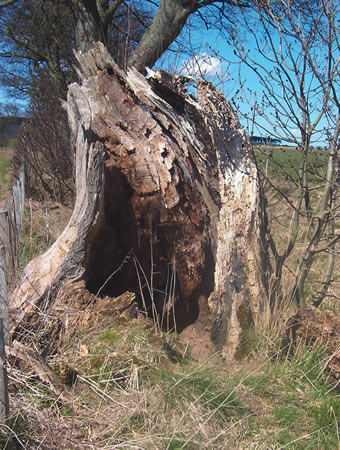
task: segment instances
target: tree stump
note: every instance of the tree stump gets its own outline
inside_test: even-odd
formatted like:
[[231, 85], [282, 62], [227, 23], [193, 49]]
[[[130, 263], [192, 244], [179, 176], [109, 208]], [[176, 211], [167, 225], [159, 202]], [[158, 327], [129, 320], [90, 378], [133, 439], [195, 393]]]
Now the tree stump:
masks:
[[199, 317], [199, 297], [206, 296], [211, 314], [211, 336], [217, 350], [230, 358], [236, 353], [241, 334], [250, 326], [269, 321], [269, 309], [267, 281], [270, 269], [267, 255], [265, 210], [255, 162], [248, 139], [229, 103], [212, 84], [202, 80], [197, 85], [197, 98], [187, 95], [180, 78], [159, 72], [150, 72], [148, 79], [132, 68], [127, 74], [119, 69], [101, 43], [97, 43], [87, 54], [77, 53], [81, 83], [70, 84], [66, 106], [76, 149], [76, 201], [71, 219], [65, 230], [47, 252], [29, 263], [10, 301], [13, 330], [29, 315], [52, 308], [56, 293], [65, 282], [84, 280], [88, 290], [96, 295], [116, 297], [128, 290], [136, 293], [141, 307], [159, 312], [171, 301], [174, 308], [173, 322], [179, 332]]

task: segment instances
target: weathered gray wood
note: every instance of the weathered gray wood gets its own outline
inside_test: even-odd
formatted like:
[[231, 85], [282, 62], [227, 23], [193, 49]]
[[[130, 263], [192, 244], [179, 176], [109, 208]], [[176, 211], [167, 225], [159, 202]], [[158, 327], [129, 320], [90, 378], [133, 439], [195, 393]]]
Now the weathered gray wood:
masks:
[[[162, 305], [168, 285], [167, 270], [170, 265], [175, 270], [176, 288], [173, 293], [177, 317], [182, 323], [195, 320], [200, 313], [198, 300], [201, 295], [209, 298], [210, 311], [213, 317], [211, 335], [216, 347], [226, 357], [233, 357], [238, 351], [238, 346], [247, 327], [268, 321], [269, 309], [267, 282], [269, 271], [266, 249], [266, 218], [256, 166], [247, 137], [242, 131], [236, 115], [222, 94], [210, 82], [198, 82], [198, 99], [185, 95], [169, 77], [151, 73], [147, 80], [133, 68], [126, 74], [118, 68], [102, 44], [97, 44], [86, 54], [77, 54], [81, 84], [74, 83], [69, 88], [67, 108], [76, 148], [76, 202], [69, 224], [53, 246], [43, 255], [29, 263], [18, 286], [11, 299], [11, 308], [16, 309], [16, 325], [43, 300], [45, 309], [53, 304], [55, 293], [66, 281], [84, 279], [89, 289], [112, 297], [130, 289], [138, 294], [136, 270], [130, 260], [136, 258], [145, 273], [156, 272], [152, 280], [150, 297]], [[111, 276], [119, 269], [119, 280]]]
[[12, 236], [10, 226], [10, 219], [9, 214], [7, 210], [2, 210], [0, 213], [0, 243], [1, 247], [0, 262], [1, 267], [0, 282], [0, 295], [2, 299], [6, 299], [7, 303], [8, 285], [8, 277], [9, 273], [12, 273], [13, 265], [13, 249]]
[[5, 421], [9, 414], [9, 404], [8, 387], [7, 366], [5, 348], [4, 335], [3, 320], [4, 319], [0, 318], [0, 421], [3, 422]]
[[5, 250], [4, 246], [0, 246], [0, 317], [3, 321], [4, 335], [4, 340], [6, 345], [9, 345], [10, 339], [9, 331], [8, 314], [8, 293], [6, 271], [6, 259]]
[[6, 250], [6, 259], [7, 265], [6, 269], [7, 275], [7, 281], [8, 285], [13, 283], [15, 279], [15, 275], [18, 262], [19, 235], [17, 230], [16, 219], [16, 215], [14, 199], [13, 190], [6, 202], [7, 206], [8, 233], [8, 245], [5, 246]]
[[12, 189], [13, 205], [13, 210], [9, 212], [11, 213], [15, 224], [17, 236], [18, 239], [22, 230], [24, 214], [25, 189], [24, 180], [24, 170], [22, 167], [18, 172], [17, 177]]
[[207, 84], [200, 84], [199, 89], [200, 104], [206, 115], [208, 125], [215, 143], [219, 169], [220, 195], [221, 206], [219, 213], [214, 289], [209, 298], [208, 303], [214, 314], [211, 331], [212, 340], [225, 358], [241, 357], [243, 349], [239, 346], [242, 340], [247, 337], [247, 331], [250, 325], [268, 324], [270, 313], [267, 282], [270, 272], [266, 241], [266, 216], [256, 164], [249, 144], [249, 140], [242, 128], [236, 114], [229, 103], [217, 89], [211, 90]]
[[[24, 212], [24, 174], [23, 169], [20, 169], [15, 182], [12, 188], [12, 191], [6, 201], [6, 210], [0, 211], [0, 239], [3, 249], [1, 262], [2, 272], [6, 274], [6, 277], [0, 275], [1, 279], [0, 283], [0, 293], [3, 297], [7, 295], [8, 285], [14, 286], [13, 285], [17, 268], [18, 260], [19, 239], [23, 224]], [[5, 287], [5, 278], [7, 284]]]
[[67, 226], [54, 244], [41, 256], [31, 261], [25, 269], [17, 289], [13, 292], [9, 306], [11, 310], [16, 310], [9, 328], [19, 323], [26, 313], [34, 310], [37, 303], [57, 286], [58, 288], [66, 279], [79, 280], [84, 275], [87, 252], [88, 240], [93, 238], [97, 225], [100, 221], [101, 204], [103, 197], [104, 177], [103, 173], [104, 169], [102, 155], [104, 146], [99, 142], [92, 142], [91, 124], [93, 119], [93, 113], [87, 98], [81, 91], [81, 87], [74, 83], [69, 87], [68, 106], [70, 121], [76, 148], [76, 200], [73, 213]]
[[17, 341], [15, 341], [12, 347], [8, 348], [8, 354], [11, 356], [23, 361], [31, 367], [41, 380], [47, 383], [51, 389], [62, 401], [70, 403], [72, 402], [73, 398], [71, 393], [58, 375], [53, 370], [43, 357], [36, 352]]
[[0, 237], [2, 244], [5, 248], [7, 252], [10, 247], [10, 233], [9, 226], [8, 211], [6, 210], [1, 210], [0, 213]]

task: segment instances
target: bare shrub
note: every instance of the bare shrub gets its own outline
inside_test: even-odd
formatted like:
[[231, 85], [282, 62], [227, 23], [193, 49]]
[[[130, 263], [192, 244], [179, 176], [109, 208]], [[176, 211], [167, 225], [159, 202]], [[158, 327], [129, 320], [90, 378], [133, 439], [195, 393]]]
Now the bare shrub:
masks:
[[13, 163], [15, 169], [24, 164], [25, 168], [25, 186], [27, 196], [37, 200], [49, 200], [58, 201], [64, 204], [69, 202], [74, 193], [73, 186], [73, 152], [71, 144], [67, 116], [62, 107], [62, 100], [65, 96], [65, 92], [50, 77], [42, 75], [35, 83], [35, 88], [32, 94], [31, 102], [24, 122], [19, 133]]

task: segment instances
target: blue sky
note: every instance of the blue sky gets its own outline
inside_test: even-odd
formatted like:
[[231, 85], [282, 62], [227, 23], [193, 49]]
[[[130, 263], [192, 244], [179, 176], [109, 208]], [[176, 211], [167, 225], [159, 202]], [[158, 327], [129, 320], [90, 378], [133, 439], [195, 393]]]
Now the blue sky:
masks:
[[5, 90], [0, 86], [0, 103], [5, 103], [13, 101], [14, 100], [10, 98]]
[[2, 104], [6, 105], [7, 104], [14, 104], [19, 107], [23, 114], [28, 102], [24, 100], [22, 101], [20, 101], [11, 96], [9, 92], [0, 86], [0, 105]]
[[[175, 73], [189, 74], [198, 79], [202, 73], [207, 80], [213, 82], [224, 94], [228, 100], [232, 99], [239, 88], [239, 75], [243, 79], [248, 81], [248, 85], [255, 91], [260, 91], [261, 87], [257, 79], [254, 75], [251, 70], [246, 67], [241, 67], [238, 60], [233, 54], [233, 46], [229, 45], [219, 34], [217, 31], [212, 30], [206, 31], [204, 28], [203, 32], [194, 31], [189, 34], [192, 41], [192, 46], [195, 50], [195, 57], [192, 58], [185, 55], [179, 58], [175, 56], [171, 59], [167, 54], [155, 65]], [[239, 106], [244, 114], [251, 115], [251, 105], [245, 100]], [[250, 122], [241, 117], [242, 124], [250, 133]], [[185, 29], [181, 37], [185, 42], [188, 38], [187, 33]], [[263, 134], [259, 129], [255, 134]]]
[[[183, 30], [178, 46], [182, 41], [188, 49], [188, 42], [192, 48], [195, 59], [186, 55], [166, 53], [160, 62], [161, 67], [174, 72], [189, 73], [198, 76], [198, 66], [208, 80], [213, 81], [224, 94], [228, 100], [234, 100], [233, 106], [241, 112], [240, 117], [242, 124], [250, 134], [265, 136], [269, 134], [271, 128], [265, 118], [257, 114], [256, 118], [261, 128], [254, 128], [252, 107], [257, 99], [259, 103], [263, 88], [253, 71], [244, 64], [240, 65], [239, 61], [233, 53], [234, 49], [216, 30], [207, 30], [202, 25], [200, 29], [188, 26]], [[4, 90], [0, 88], [0, 102], [14, 101], [5, 94]], [[260, 56], [256, 56], [256, 61], [262, 63], [265, 68], [269, 68], [268, 62]], [[249, 40], [247, 44], [252, 55], [255, 55], [255, 46]], [[291, 133], [295, 136], [294, 124], [289, 124]], [[270, 115], [273, 111], [267, 108], [266, 112]], [[322, 140], [318, 144], [324, 144]], [[239, 84], [242, 79], [242, 86]]]
[[[179, 58], [175, 55], [172, 61], [164, 58], [161, 64], [172, 71], [188, 73], [198, 76], [197, 63], [202, 71], [206, 73], [205, 77], [215, 83], [238, 110], [242, 125], [246, 128], [249, 134], [267, 136], [271, 133], [292, 139], [300, 138], [300, 132], [297, 121], [293, 118], [295, 114], [302, 123], [301, 113], [295, 100], [290, 100], [290, 109], [287, 108], [287, 101], [282, 101], [281, 107], [278, 111], [281, 121], [285, 123], [286, 130], [277, 124], [274, 107], [270, 106], [271, 98], [262, 103], [264, 89], [254, 71], [239, 60], [234, 54], [234, 47], [216, 30], [208, 30], [202, 29], [185, 29], [182, 34], [181, 39], [187, 46], [190, 40], [194, 58], [187, 55]], [[244, 46], [256, 63], [262, 65], [262, 72], [268, 78], [275, 74], [275, 64], [270, 62], [271, 50], [268, 40], [261, 38], [261, 30], [256, 30], [256, 16], [250, 17], [248, 23], [252, 25], [248, 31], [242, 26], [240, 17], [238, 23], [235, 19], [234, 35], [239, 39], [239, 47]], [[286, 35], [281, 42], [278, 33], [270, 29], [270, 37], [275, 48], [282, 48], [283, 69], [295, 65], [302, 67], [301, 44], [291, 35]], [[318, 110], [323, 100], [322, 91], [319, 83], [315, 76], [307, 70], [305, 74], [306, 86], [309, 82], [310, 95], [308, 101], [311, 113], [310, 117], [313, 122], [318, 114]], [[315, 34], [317, 42], [315, 49], [309, 49], [312, 59], [317, 66], [318, 71], [322, 77], [327, 55], [327, 49], [322, 36], [322, 30], [320, 34]], [[322, 146], [326, 144], [324, 130], [332, 129], [332, 123], [328, 123], [324, 117], [319, 123], [313, 135], [312, 144]], [[284, 83], [279, 82], [273, 83], [271, 96], [275, 98], [276, 109], [281, 97], [289, 97], [289, 90], [281, 88]], [[263, 104], [262, 113], [257, 112], [255, 121], [259, 126], [254, 125], [252, 118], [255, 113], [252, 107], [257, 103], [260, 111]], [[339, 50], [335, 43], [332, 55], [334, 64], [339, 55]], [[294, 81], [294, 86], [296, 89], [296, 74], [288, 68], [287, 72]], [[255, 39], [258, 39], [261, 55], [255, 45]], [[289, 59], [288, 46], [295, 61]], [[302, 30], [308, 32], [308, 21], [306, 27]], [[281, 76], [286, 74], [281, 70]]]
[[[235, 95], [240, 88], [239, 77], [245, 82], [244, 89], [244, 93], [248, 92], [247, 89], [260, 93], [262, 88], [257, 78], [251, 70], [245, 66], [240, 64], [238, 60], [233, 53], [233, 46], [229, 45], [216, 31], [211, 30], [208, 32], [200, 33], [196, 32], [191, 34], [196, 56], [192, 58], [185, 56], [179, 60], [176, 58], [176, 64], [170, 64], [167, 68], [167, 64], [162, 61], [160, 65], [170, 70], [191, 75], [198, 79], [202, 73], [208, 80], [213, 82], [224, 94], [229, 101], [233, 98], [237, 101]], [[243, 96], [243, 101], [237, 100], [238, 107], [244, 115], [252, 116], [251, 107], [251, 99], [247, 100], [245, 94]], [[252, 130], [252, 123], [240, 115], [240, 119], [243, 126], [249, 134], [260, 135], [267, 135], [263, 130], [256, 129]], [[239, 97], [243, 93], [240, 90]], [[266, 124], [262, 121], [264, 126]]]

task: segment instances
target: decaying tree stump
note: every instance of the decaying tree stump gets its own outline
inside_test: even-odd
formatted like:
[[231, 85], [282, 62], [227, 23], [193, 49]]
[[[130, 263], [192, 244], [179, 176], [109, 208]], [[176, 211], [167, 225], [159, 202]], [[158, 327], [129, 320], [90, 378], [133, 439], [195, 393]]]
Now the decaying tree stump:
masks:
[[320, 347], [327, 350], [328, 357], [325, 361], [325, 369], [327, 367], [336, 380], [340, 380], [340, 319], [334, 315], [331, 311], [322, 311], [310, 305], [308, 308], [301, 308], [290, 318], [287, 324], [287, 330], [285, 340], [285, 347], [290, 351], [294, 350], [298, 339], [302, 340], [304, 344], [313, 347]]
[[212, 315], [211, 336], [215, 346], [227, 357], [235, 354], [242, 333], [249, 325], [267, 321], [269, 314], [267, 283], [269, 270], [265, 237], [266, 219], [256, 167], [248, 140], [241, 128], [237, 117], [224, 97], [211, 83], [200, 81], [197, 87], [198, 99], [185, 94], [182, 79], [168, 74], [151, 72], [148, 80], [132, 68], [126, 74], [118, 68], [102, 44], [98, 43], [87, 54], [77, 53], [81, 83], [70, 85], [66, 106], [76, 147], [76, 201], [72, 216], [65, 230], [47, 252], [29, 263], [10, 301], [14, 329], [30, 314], [51, 308], [57, 292], [65, 282], [84, 280], [89, 291], [100, 296], [117, 296], [128, 290], [144, 298], [148, 309], [152, 300], [159, 312], [168, 300], [171, 285], [171, 297], [175, 302], [176, 323], [179, 331], [196, 320], [200, 313], [197, 299], [205, 297]]

